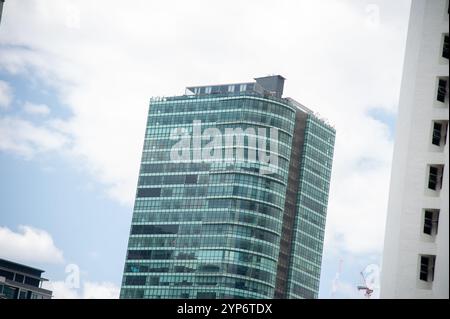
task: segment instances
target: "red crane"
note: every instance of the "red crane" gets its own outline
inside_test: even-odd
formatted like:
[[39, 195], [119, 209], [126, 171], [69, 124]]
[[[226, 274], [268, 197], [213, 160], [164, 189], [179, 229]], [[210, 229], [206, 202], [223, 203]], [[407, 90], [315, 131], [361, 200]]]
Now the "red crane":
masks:
[[363, 279], [363, 285], [357, 286], [357, 288], [359, 291], [363, 291], [366, 293], [363, 295], [369, 299], [374, 291], [371, 287], [370, 289], [367, 283], [366, 278], [363, 272], [362, 272], [360, 273]]

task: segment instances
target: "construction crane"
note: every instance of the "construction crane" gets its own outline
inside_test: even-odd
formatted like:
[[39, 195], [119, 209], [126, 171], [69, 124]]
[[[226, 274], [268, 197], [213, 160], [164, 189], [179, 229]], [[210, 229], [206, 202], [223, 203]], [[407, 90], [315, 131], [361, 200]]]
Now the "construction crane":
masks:
[[331, 298], [331, 299], [335, 299], [335, 296], [338, 289], [340, 278], [341, 272], [342, 274], [343, 259], [340, 259], [339, 261], [339, 265], [338, 270], [332, 283]]
[[363, 279], [363, 285], [357, 286], [358, 291], [364, 291], [364, 294], [366, 298], [370, 299], [374, 291], [372, 288], [371, 289], [367, 283], [366, 277], [365, 277], [363, 272], [360, 272], [361, 275]]

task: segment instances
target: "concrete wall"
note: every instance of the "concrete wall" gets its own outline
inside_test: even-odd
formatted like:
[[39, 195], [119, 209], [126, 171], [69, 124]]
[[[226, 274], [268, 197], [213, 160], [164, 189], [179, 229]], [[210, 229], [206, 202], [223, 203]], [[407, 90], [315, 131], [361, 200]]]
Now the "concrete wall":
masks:
[[[391, 179], [381, 281], [381, 298], [449, 298], [448, 231], [449, 226], [448, 207], [448, 169], [448, 137], [445, 149], [431, 144], [433, 120], [449, 120], [448, 100], [444, 103], [437, 101], [437, 76], [448, 76], [449, 70], [448, 60], [441, 58], [443, 33], [448, 33], [449, 20], [447, 10], [448, 0], [413, 0], [412, 5], [399, 106], [398, 120]], [[420, 254], [437, 255], [434, 282], [429, 284], [419, 280]], [[436, 239], [430, 239], [423, 232], [423, 213], [427, 209], [440, 209], [439, 231]], [[444, 188], [439, 192], [427, 190], [429, 164], [445, 164]]]

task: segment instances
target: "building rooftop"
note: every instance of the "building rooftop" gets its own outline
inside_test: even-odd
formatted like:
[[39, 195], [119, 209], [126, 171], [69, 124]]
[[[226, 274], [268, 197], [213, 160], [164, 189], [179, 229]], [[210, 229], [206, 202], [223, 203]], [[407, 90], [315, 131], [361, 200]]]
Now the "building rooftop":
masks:
[[42, 283], [49, 280], [42, 277], [43, 270], [0, 258], [0, 299], [48, 299], [52, 297], [52, 291], [43, 288]]
[[[249, 95], [262, 96], [266, 98], [288, 104], [306, 113], [313, 115], [322, 121], [331, 128], [335, 127], [319, 114], [313, 111], [294, 99], [289, 97], [283, 97], [284, 85], [286, 78], [280, 75], [270, 75], [268, 76], [254, 78], [255, 82], [247, 82], [223, 84], [195, 86], [186, 87], [186, 93], [184, 96], [172, 97], [166, 99], [168, 100], [185, 99], [187, 95], [192, 98], [202, 98], [211, 95], [218, 97], [233, 95]], [[161, 98], [156, 98], [154, 99], [158, 100]]]
[[[11, 271], [18, 272], [35, 277], [37, 277], [41, 278], [43, 272], [45, 271], [43, 270], [25, 265], [3, 259], [0, 258], [0, 268], [7, 269]], [[44, 281], [45, 279], [42, 278]]]
[[281, 98], [283, 94], [284, 83], [285, 79], [282, 75], [274, 75], [272, 76], [267, 76], [263, 77], [255, 78], [255, 82], [249, 82], [235, 83], [212, 85], [187, 87], [186, 90], [195, 95], [222, 94], [244, 92], [255, 92], [264, 95], [269, 95]]

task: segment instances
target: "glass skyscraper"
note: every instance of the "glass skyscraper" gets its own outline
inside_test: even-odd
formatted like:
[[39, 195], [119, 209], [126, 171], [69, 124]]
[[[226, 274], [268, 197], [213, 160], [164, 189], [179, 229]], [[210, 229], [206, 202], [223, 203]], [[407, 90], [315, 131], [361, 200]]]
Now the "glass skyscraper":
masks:
[[[185, 96], [154, 98], [150, 103], [144, 146], [120, 298], [317, 298], [318, 293], [325, 224], [335, 136], [335, 130], [311, 111], [291, 98], [283, 98], [284, 77], [268, 76], [246, 83], [188, 87]], [[265, 152], [258, 151], [256, 160], [249, 159], [256, 154], [255, 144]], [[270, 156], [270, 161], [263, 162], [265, 155]], [[214, 131], [222, 134], [214, 137]], [[221, 144], [223, 140], [233, 142]], [[237, 158], [240, 153], [244, 158]]]

